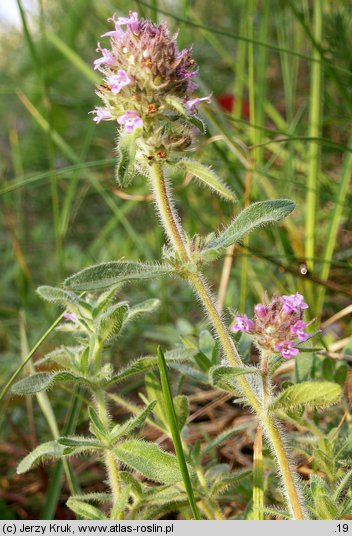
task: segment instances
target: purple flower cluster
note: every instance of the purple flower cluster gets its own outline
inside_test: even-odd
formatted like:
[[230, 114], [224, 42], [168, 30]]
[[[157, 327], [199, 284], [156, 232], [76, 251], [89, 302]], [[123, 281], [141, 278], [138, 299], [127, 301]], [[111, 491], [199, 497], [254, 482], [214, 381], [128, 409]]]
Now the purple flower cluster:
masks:
[[288, 359], [298, 354], [299, 350], [294, 346], [299, 342], [304, 342], [309, 336], [305, 329], [310, 325], [303, 320], [303, 312], [308, 306], [304, 301], [303, 295], [297, 293], [290, 295], [286, 295], [272, 299], [269, 303], [257, 304], [254, 308], [255, 315], [253, 319], [249, 319], [246, 315], [236, 315], [231, 329], [234, 333], [241, 332], [249, 333], [254, 339], [258, 347], [276, 353], [280, 353], [284, 358]]
[[197, 66], [192, 57], [191, 48], [178, 51], [176, 43], [177, 34], [170, 36], [165, 24], [156, 24], [147, 20], [139, 20], [137, 13], [131, 11], [128, 17], [113, 17], [109, 19], [114, 25], [114, 29], [101, 35], [110, 39], [110, 48], [104, 48], [98, 43], [99, 58], [94, 61], [94, 68], [104, 74], [104, 83], [98, 87], [97, 93], [103, 102], [104, 107], [98, 107], [92, 112], [96, 123], [103, 121], [116, 121], [122, 128], [122, 132], [131, 133], [138, 129], [137, 133], [141, 155], [149, 160], [169, 157], [171, 151], [182, 151], [191, 146], [194, 136], [194, 128], [191, 117], [197, 112], [197, 106], [201, 101], [210, 102], [210, 96], [201, 98], [192, 95], [197, 86], [193, 80], [197, 72]]

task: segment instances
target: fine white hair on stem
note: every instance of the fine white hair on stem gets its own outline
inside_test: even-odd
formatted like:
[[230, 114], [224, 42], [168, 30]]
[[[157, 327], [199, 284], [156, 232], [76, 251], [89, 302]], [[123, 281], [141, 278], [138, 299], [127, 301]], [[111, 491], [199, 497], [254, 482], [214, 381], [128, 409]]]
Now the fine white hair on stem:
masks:
[[[149, 181], [153, 195], [153, 200], [156, 212], [164, 230], [169, 243], [171, 246], [175, 246], [168, 224], [167, 217], [166, 217], [158, 199], [159, 199], [160, 195], [156, 188], [156, 184], [150, 174], [148, 174]], [[186, 242], [184, 233], [180, 219], [178, 214], [174, 206], [173, 200], [172, 189], [169, 179], [165, 173], [163, 179], [166, 195], [167, 208], [170, 214], [179, 234], [181, 237], [183, 242]]]
[[[291, 450], [288, 445], [284, 429], [281, 423], [272, 417], [271, 418], [272, 422], [275, 427], [283, 445], [283, 447], [287, 460], [288, 465], [295, 487], [297, 494], [305, 519], [309, 519], [307, 511], [304, 507], [305, 498], [301, 483], [301, 480], [296, 471], [294, 466], [294, 462], [291, 455]], [[260, 422], [266, 442], [275, 461], [278, 475], [279, 476], [281, 492], [285, 498], [292, 517], [294, 513], [291, 504], [285, 485], [283, 481], [283, 477], [279, 462], [278, 462], [276, 450], [273, 444], [270, 433], [264, 423]]]

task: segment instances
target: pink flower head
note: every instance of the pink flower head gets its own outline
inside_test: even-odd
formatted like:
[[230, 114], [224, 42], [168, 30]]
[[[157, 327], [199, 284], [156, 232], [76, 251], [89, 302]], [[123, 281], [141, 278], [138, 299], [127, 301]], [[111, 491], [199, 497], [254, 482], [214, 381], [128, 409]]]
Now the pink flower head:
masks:
[[285, 295], [280, 298], [280, 300], [283, 304], [282, 308], [284, 312], [288, 313], [292, 313], [293, 312], [298, 313], [302, 310], [303, 310], [309, 307], [308, 306], [304, 301], [304, 297], [300, 294], [298, 292], [290, 296]]
[[98, 124], [102, 121], [110, 120], [113, 119], [111, 113], [107, 110], [101, 107], [97, 107], [96, 109], [88, 113], [92, 113], [97, 115], [92, 120]]
[[299, 340], [303, 342], [303, 341], [307, 340], [308, 336], [308, 335], [304, 330], [307, 326], [308, 324], [302, 320], [298, 320], [295, 324], [291, 325], [290, 329], [291, 333], [296, 335]]
[[115, 94], [119, 93], [121, 89], [131, 83], [131, 79], [130, 78], [125, 70], [118, 70], [117, 74], [115, 74], [111, 76], [107, 79], [108, 84], [111, 86], [111, 94]]
[[67, 312], [66, 314], [65, 312], [63, 316], [66, 321], [67, 321], [75, 323], [78, 321], [77, 315], [75, 313], [71, 312]]
[[117, 39], [122, 36], [124, 32], [121, 28], [122, 25], [127, 25], [134, 33], [138, 28], [138, 13], [130, 11], [129, 13], [129, 17], [120, 17], [116, 20], [115, 16], [107, 20], [112, 21], [115, 25], [115, 30], [110, 31], [105, 33], [100, 37], [111, 37]]
[[235, 333], [240, 332], [238, 331], [244, 332], [248, 332], [254, 328], [254, 322], [245, 315], [239, 315], [235, 317], [235, 320], [232, 326], [231, 325], [231, 330]]
[[196, 111], [196, 107], [200, 102], [204, 101], [208, 103], [212, 102], [211, 101], [211, 95], [209, 95], [209, 96], [201, 98], [197, 98], [186, 101], [185, 105], [187, 109], [190, 113], [195, 113]]
[[255, 313], [258, 318], [262, 319], [266, 318], [269, 312], [269, 308], [262, 304], [256, 304], [254, 308]]
[[117, 121], [120, 125], [124, 125], [125, 126], [125, 130], [128, 134], [133, 132], [135, 128], [142, 128], [143, 126], [143, 121], [140, 117], [136, 111], [131, 110], [127, 110], [126, 113], [118, 118]]
[[281, 343], [277, 343], [276, 348], [281, 354], [285, 359], [289, 359], [299, 353], [298, 349], [294, 347], [294, 343], [291, 341], [284, 341]]
[[98, 70], [100, 66], [104, 64], [109, 65], [114, 65], [116, 61], [112, 52], [109, 50], [105, 48], [101, 48], [99, 42], [98, 44], [98, 48], [96, 49], [98, 53], [99, 51], [102, 53], [102, 57], [98, 58], [94, 61], [94, 70]]

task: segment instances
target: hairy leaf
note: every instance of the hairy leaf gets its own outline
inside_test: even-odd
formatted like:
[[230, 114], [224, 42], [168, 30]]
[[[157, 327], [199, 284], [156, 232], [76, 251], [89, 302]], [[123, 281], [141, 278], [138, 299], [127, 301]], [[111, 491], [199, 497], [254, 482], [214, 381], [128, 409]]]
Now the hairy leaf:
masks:
[[255, 367], [234, 367], [219, 365], [212, 367], [209, 371], [209, 377], [210, 381], [213, 385], [217, 385], [223, 381], [233, 378], [240, 375], [251, 374], [260, 374], [260, 371]]
[[315, 500], [315, 512], [318, 520], [333, 520], [340, 519], [338, 513], [338, 509], [334, 502], [328, 495], [323, 494], [318, 496]]
[[101, 521], [107, 519], [103, 513], [97, 508], [85, 502], [75, 499], [71, 497], [68, 500], [66, 504], [75, 514], [84, 519], [89, 520], [97, 520]]
[[91, 437], [85, 437], [76, 436], [72, 437], [61, 437], [57, 439], [57, 442], [65, 447], [76, 448], [85, 447], [97, 449], [95, 448], [105, 448], [103, 444], [99, 442], [97, 442], [95, 437], [89, 438]]
[[122, 326], [123, 322], [128, 310], [128, 305], [124, 304], [116, 304], [111, 306], [102, 314], [98, 317], [97, 322], [97, 335], [101, 341], [107, 341], [116, 336], [117, 336]]
[[19, 395], [32, 395], [47, 389], [57, 382], [66, 381], [70, 381], [83, 384], [87, 386], [91, 386], [91, 382], [85, 378], [67, 371], [58, 371], [56, 372], [39, 372], [21, 380], [12, 386], [12, 393]]
[[120, 284], [113, 285], [107, 290], [99, 295], [94, 305], [93, 314], [94, 319], [105, 310], [106, 310], [111, 303], [115, 298], [118, 292], [124, 284]]
[[59, 444], [55, 441], [49, 441], [38, 446], [21, 461], [17, 468], [17, 473], [22, 474], [26, 472], [31, 469], [31, 467], [37, 464], [44, 459], [51, 458], [55, 459], [63, 456], [65, 450], [64, 446]]
[[238, 482], [243, 479], [252, 474], [252, 471], [247, 469], [242, 469], [240, 470], [232, 471], [230, 475], [220, 475], [218, 479], [216, 479], [210, 490], [210, 497], [213, 497], [219, 494], [226, 492], [228, 489], [238, 485]]
[[338, 402], [342, 395], [342, 389], [338, 384], [330, 382], [315, 382], [307, 381], [289, 387], [280, 393], [269, 406], [270, 411], [282, 410], [287, 411], [292, 410], [297, 407], [302, 405], [311, 407], [312, 408], [323, 408]]
[[137, 479], [133, 477], [131, 473], [126, 471], [119, 471], [119, 475], [122, 481], [126, 484], [131, 487], [131, 493], [135, 495], [138, 499], [142, 498], [144, 491], [141, 484]]
[[178, 163], [181, 165], [190, 173], [221, 196], [227, 200], [234, 202], [236, 199], [235, 195], [230, 189], [216, 174], [213, 170], [203, 165], [198, 162], [194, 161], [183, 160]]
[[94, 408], [90, 405], [88, 408], [88, 413], [90, 421], [90, 431], [99, 439], [106, 439], [107, 437], [106, 429]]
[[135, 134], [124, 133], [124, 134], [120, 136], [118, 146], [118, 160], [116, 168], [116, 179], [119, 186], [124, 187], [128, 186], [135, 174], [135, 159], [136, 151]]
[[82, 290], [92, 290], [104, 288], [126, 281], [149, 279], [155, 278], [159, 276], [168, 275], [172, 273], [172, 269], [168, 266], [155, 263], [143, 263], [124, 261], [110, 261], [112, 262], [103, 263], [89, 267], [71, 276], [64, 281], [64, 286], [69, 289]]
[[62, 289], [57, 287], [45, 286], [39, 286], [36, 291], [41, 297], [47, 301], [65, 306], [70, 305], [78, 305], [78, 296], [73, 292]]
[[81, 501], [86, 502], [90, 501], [99, 503], [102, 502], [112, 502], [113, 500], [113, 495], [110, 493], [96, 492], [92, 492], [90, 493], [74, 495], [70, 498], [72, 499]]
[[121, 425], [116, 425], [111, 432], [111, 440], [114, 441], [124, 436], [129, 434], [133, 430], [143, 424], [153, 410], [157, 402], [153, 401], [139, 413], [131, 418], [127, 421]]
[[[146, 356], [133, 361], [117, 374], [110, 379], [109, 385], [123, 381], [131, 376], [135, 374], [142, 373], [155, 369], [158, 365], [158, 358], [153, 356]], [[180, 362], [185, 361], [190, 361], [195, 353], [194, 349], [180, 348], [166, 352], [165, 357], [168, 363]]]
[[111, 509], [110, 519], [114, 520], [119, 519], [125, 508], [128, 503], [132, 485], [128, 484], [123, 488], [114, 504], [112, 510]]
[[163, 451], [154, 443], [150, 443], [140, 440], [128, 440], [114, 447], [113, 451], [119, 460], [140, 473], [147, 478], [153, 481], [169, 484], [176, 483], [182, 480], [182, 477], [176, 457]]
[[160, 300], [156, 299], [148, 299], [134, 306], [130, 307], [129, 311], [124, 323], [128, 322], [145, 313], [153, 312], [160, 304]]
[[276, 200], [271, 200], [254, 203], [247, 208], [241, 211], [239, 215], [228, 226], [209, 242], [203, 252], [203, 256], [211, 258], [221, 255], [225, 251], [227, 247], [241, 240], [245, 235], [262, 226], [279, 222], [290, 214], [295, 209], [295, 203], [287, 199], [280, 199]]
[[233, 427], [223, 431], [210, 441], [209, 441], [205, 447], [202, 451], [202, 456], [206, 454], [221, 444], [226, 441], [234, 435], [239, 433], [242, 432], [248, 428], [249, 427], [246, 424]]

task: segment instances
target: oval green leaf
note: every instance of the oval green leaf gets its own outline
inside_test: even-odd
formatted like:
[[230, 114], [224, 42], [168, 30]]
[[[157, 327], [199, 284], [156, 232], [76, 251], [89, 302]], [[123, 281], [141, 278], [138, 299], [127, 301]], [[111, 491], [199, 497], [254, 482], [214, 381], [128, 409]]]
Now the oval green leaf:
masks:
[[332, 382], [317, 382], [307, 381], [289, 387], [280, 393], [269, 406], [269, 410], [272, 411], [280, 410], [289, 411], [303, 405], [312, 408], [322, 408], [327, 407], [338, 402], [342, 395], [342, 389], [340, 385]]
[[168, 484], [176, 483], [182, 481], [182, 475], [179, 468], [178, 462], [175, 456], [161, 450], [156, 444], [143, 441], [144, 440], [128, 440], [114, 447], [113, 451], [119, 460], [140, 473], [147, 478], [153, 481]]

